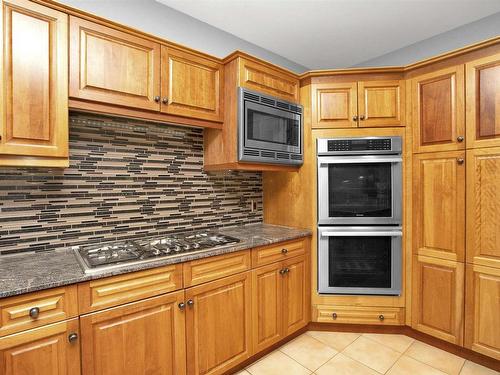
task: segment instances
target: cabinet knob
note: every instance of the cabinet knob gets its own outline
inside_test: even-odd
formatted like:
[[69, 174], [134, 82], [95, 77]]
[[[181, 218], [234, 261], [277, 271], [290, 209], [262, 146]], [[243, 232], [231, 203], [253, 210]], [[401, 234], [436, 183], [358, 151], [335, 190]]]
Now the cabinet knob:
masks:
[[154, 99], [154, 101], [158, 103], [158, 101], [159, 103], [161, 99], [160, 96], [155, 96]]
[[168, 104], [168, 97], [164, 97], [162, 100], [163, 105], [164, 104]]
[[365, 116], [364, 115], [360, 115], [359, 119], [362, 120], [366, 119], [365, 118]]
[[285, 272], [286, 274], [290, 272], [290, 269], [289, 268], [285, 268]]
[[457, 139], [458, 142], [463, 142], [464, 141], [464, 137], [462, 136], [458, 136]]
[[34, 307], [29, 310], [29, 316], [34, 319], [38, 318], [39, 317], [40, 309], [38, 307]]
[[76, 342], [78, 339], [78, 334], [76, 333], [70, 333], [68, 337], [68, 341], [71, 343]]
[[284, 275], [286, 273], [286, 269], [282, 269], [278, 272], [282, 275]]
[[457, 158], [457, 162], [460, 166], [461, 165], [464, 163], [464, 159], [462, 158]]
[[353, 116], [353, 121], [357, 121], [358, 120], [358, 116], [354, 115], [356, 116]]
[[288, 249], [284, 248], [280, 251], [284, 254], [287, 254], [288, 253]]
[[190, 298], [187, 302], [187, 305], [191, 307], [192, 306], [194, 305], [194, 301], [191, 299]]
[[384, 315], [382, 314], [380, 315], [379, 316], [379, 320], [382, 321], [385, 319]]
[[178, 304], [178, 306], [180, 310], [184, 310], [185, 306], [185, 304], [186, 303], [182, 302]]
[[337, 313], [334, 312], [332, 315], [332, 317], [334, 320], [337, 319]]

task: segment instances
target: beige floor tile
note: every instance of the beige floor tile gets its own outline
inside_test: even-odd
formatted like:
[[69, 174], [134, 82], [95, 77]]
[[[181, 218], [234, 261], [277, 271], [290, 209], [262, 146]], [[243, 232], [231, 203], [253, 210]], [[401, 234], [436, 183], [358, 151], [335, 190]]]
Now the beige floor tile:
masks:
[[316, 371], [315, 374], [320, 375], [333, 375], [331, 374], [340, 375], [380, 375], [377, 372], [350, 358], [346, 356], [341, 353], [339, 353]]
[[409, 356], [444, 372], [448, 374], [454, 375], [458, 375], [466, 359], [464, 359], [442, 350], [418, 341], [415, 341], [404, 354]]
[[362, 336], [361, 336], [344, 350], [342, 353], [381, 373], [384, 373], [394, 364], [401, 354], [394, 350]]
[[278, 374], [295, 375], [306, 375], [311, 374], [311, 372], [283, 353], [279, 351], [275, 351], [252, 365], [246, 369], [250, 374], [255, 375], [274, 375]]
[[407, 350], [410, 345], [414, 342], [414, 339], [404, 335], [396, 334], [363, 334], [364, 337], [371, 339], [391, 348], [392, 349], [402, 353]]
[[480, 365], [467, 360], [464, 365], [460, 373], [460, 375], [499, 375], [500, 373]]
[[314, 371], [334, 356], [337, 352], [337, 351], [306, 334], [304, 334], [280, 348], [281, 351], [305, 367], [312, 371]]
[[425, 364], [405, 355], [403, 355], [386, 374], [389, 375], [413, 375], [411, 374], [420, 375], [446, 375], [445, 373]]
[[357, 333], [339, 332], [317, 331], [308, 331], [307, 334], [338, 351], [341, 351], [355, 340], [361, 335]]

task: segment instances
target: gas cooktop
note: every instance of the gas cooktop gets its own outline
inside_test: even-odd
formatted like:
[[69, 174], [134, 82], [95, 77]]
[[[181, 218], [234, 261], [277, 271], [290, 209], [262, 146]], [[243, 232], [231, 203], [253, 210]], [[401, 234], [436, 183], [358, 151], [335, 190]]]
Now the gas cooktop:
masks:
[[240, 242], [239, 239], [211, 231], [202, 231], [176, 234], [144, 240], [129, 240], [97, 245], [78, 247], [73, 248], [79, 262], [83, 268], [85, 273], [90, 273], [142, 263], [154, 261], [169, 257], [173, 257], [195, 252], [229, 245]]

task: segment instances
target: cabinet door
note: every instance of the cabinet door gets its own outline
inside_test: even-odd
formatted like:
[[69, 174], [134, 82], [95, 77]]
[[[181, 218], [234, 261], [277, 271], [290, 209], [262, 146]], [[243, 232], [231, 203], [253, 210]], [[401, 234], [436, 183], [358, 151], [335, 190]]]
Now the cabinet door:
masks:
[[0, 95], [3, 99], [0, 108], [1, 115], [0, 124], [0, 154], [52, 157], [68, 157], [68, 151], [68, 68], [67, 15], [57, 11], [26, 0], [13, 0], [2, 3], [1, 25], [3, 20], [3, 35], [1, 41], [3, 61], [0, 65], [0, 74], [4, 79]]
[[[16, 334], [0, 338], [0, 374], [5, 375], [76, 375], [80, 374], [80, 346], [78, 338], [78, 319], [73, 319]], [[75, 340], [70, 342], [68, 337], [73, 334], [77, 334]]]
[[493, 358], [500, 359], [500, 269], [476, 265], [467, 264], [466, 287], [466, 298], [465, 341], [465, 347]]
[[500, 268], [500, 147], [467, 150], [467, 262]]
[[251, 356], [251, 272], [245, 272], [240, 274], [194, 287], [186, 290], [187, 309], [186, 324], [187, 356], [189, 360], [187, 364], [189, 374], [220, 374]]
[[282, 270], [282, 263], [278, 262], [270, 265], [258, 268], [252, 271], [252, 314], [253, 348], [254, 352], [258, 352], [266, 348], [279, 341], [283, 336], [283, 306], [282, 289], [284, 274]]
[[467, 148], [487, 147], [494, 146], [500, 146], [500, 53], [494, 55], [473, 61], [466, 64], [466, 106]]
[[414, 254], [432, 256], [455, 261], [464, 261], [465, 241], [465, 151], [446, 152], [418, 154], [414, 156], [413, 201], [413, 228]]
[[148, 110], [160, 111], [160, 44], [92, 22], [71, 16], [70, 21], [70, 97]]
[[358, 126], [357, 115], [357, 85], [354, 81], [353, 83], [336, 83], [314, 84], [311, 86], [312, 102], [312, 128], [349, 128]]
[[464, 294], [464, 267], [463, 263], [422, 256], [415, 256], [413, 268], [412, 327], [417, 330], [458, 345], [462, 345]]
[[307, 258], [303, 256], [283, 261], [283, 266], [287, 271], [284, 276], [283, 295], [284, 306], [283, 315], [283, 322], [284, 326], [283, 331], [284, 337], [307, 325], [309, 321], [309, 317], [310, 303], [308, 289], [308, 284], [309, 275]]
[[162, 100], [161, 111], [170, 114], [222, 122], [223, 65], [217, 62], [175, 49], [162, 46], [161, 50], [162, 56], [162, 75], [161, 92]]
[[359, 127], [396, 126], [404, 126], [405, 102], [405, 81], [394, 80], [396, 81], [368, 81], [358, 82], [358, 107]]
[[412, 80], [412, 91], [414, 139], [414, 152], [441, 151], [464, 149], [465, 124], [464, 111], [464, 65], [460, 65], [419, 76]]
[[184, 336], [185, 314], [177, 305], [183, 301], [184, 292], [180, 291], [86, 315], [81, 316], [82, 348], [82, 365], [83, 375], [146, 374], [185, 374], [185, 340]]

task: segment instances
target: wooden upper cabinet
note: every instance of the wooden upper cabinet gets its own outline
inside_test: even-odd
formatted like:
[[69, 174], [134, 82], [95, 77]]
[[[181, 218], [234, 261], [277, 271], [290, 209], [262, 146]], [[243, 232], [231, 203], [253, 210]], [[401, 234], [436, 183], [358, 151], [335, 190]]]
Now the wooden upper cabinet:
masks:
[[394, 81], [364, 81], [358, 82], [358, 118], [360, 127], [395, 126], [405, 126], [405, 81], [396, 80]]
[[161, 111], [170, 114], [221, 122], [223, 121], [223, 65], [215, 61], [173, 48], [161, 46], [162, 62], [161, 67], [162, 71], [161, 92], [162, 100]]
[[466, 284], [465, 323], [465, 347], [498, 360], [500, 359], [500, 269], [471, 264], [467, 264]]
[[312, 128], [342, 128], [357, 127], [357, 83], [320, 83], [311, 85], [312, 117]]
[[[5, 375], [51, 375], [55, 374], [60, 375], [76, 375], [80, 374], [80, 347], [78, 335], [78, 319], [73, 319], [30, 330], [20, 333], [0, 338], [0, 374]], [[74, 341], [69, 341], [69, 336], [76, 333], [76, 337]]]
[[239, 60], [239, 86], [252, 90], [257, 91], [292, 102], [299, 102], [299, 79], [291, 73], [287, 73], [278, 69], [240, 57]]
[[179, 303], [183, 302], [184, 292], [180, 291], [86, 315], [80, 318], [82, 342], [82, 369], [84, 375], [139, 374], [149, 374], [182, 375], [186, 373], [185, 338], [184, 334], [185, 324], [185, 312], [178, 307]]
[[68, 42], [67, 38], [68, 16], [63, 13], [27, 0], [2, 1], [2, 11], [0, 25], [3, 21], [3, 34], [0, 43], [3, 51], [0, 73], [4, 79], [0, 94], [3, 99], [0, 108], [0, 154], [36, 156], [45, 157], [68, 157], [68, 151]]
[[457, 261], [464, 261], [465, 249], [465, 151], [446, 152], [415, 154], [413, 164], [413, 229], [414, 253], [422, 255], [431, 256]]
[[471, 148], [495, 146], [500, 146], [500, 53], [473, 61], [466, 64], [466, 90], [467, 148]]
[[465, 149], [464, 84], [464, 65], [457, 66], [422, 75], [412, 79], [412, 114], [414, 133], [413, 152], [440, 151]]
[[500, 268], [500, 147], [467, 150], [467, 262], [493, 267]]
[[160, 44], [121, 31], [79, 18], [70, 16], [70, 97], [147, 110], [160, 110]]
[[189, 375], [210, 374], [222, 374], [251, 355], [251, 272], [244, 272], [239, 274], [190, 288], [186, 290], [186, 332], [187, 354], [188, 361], [187, 367]]

